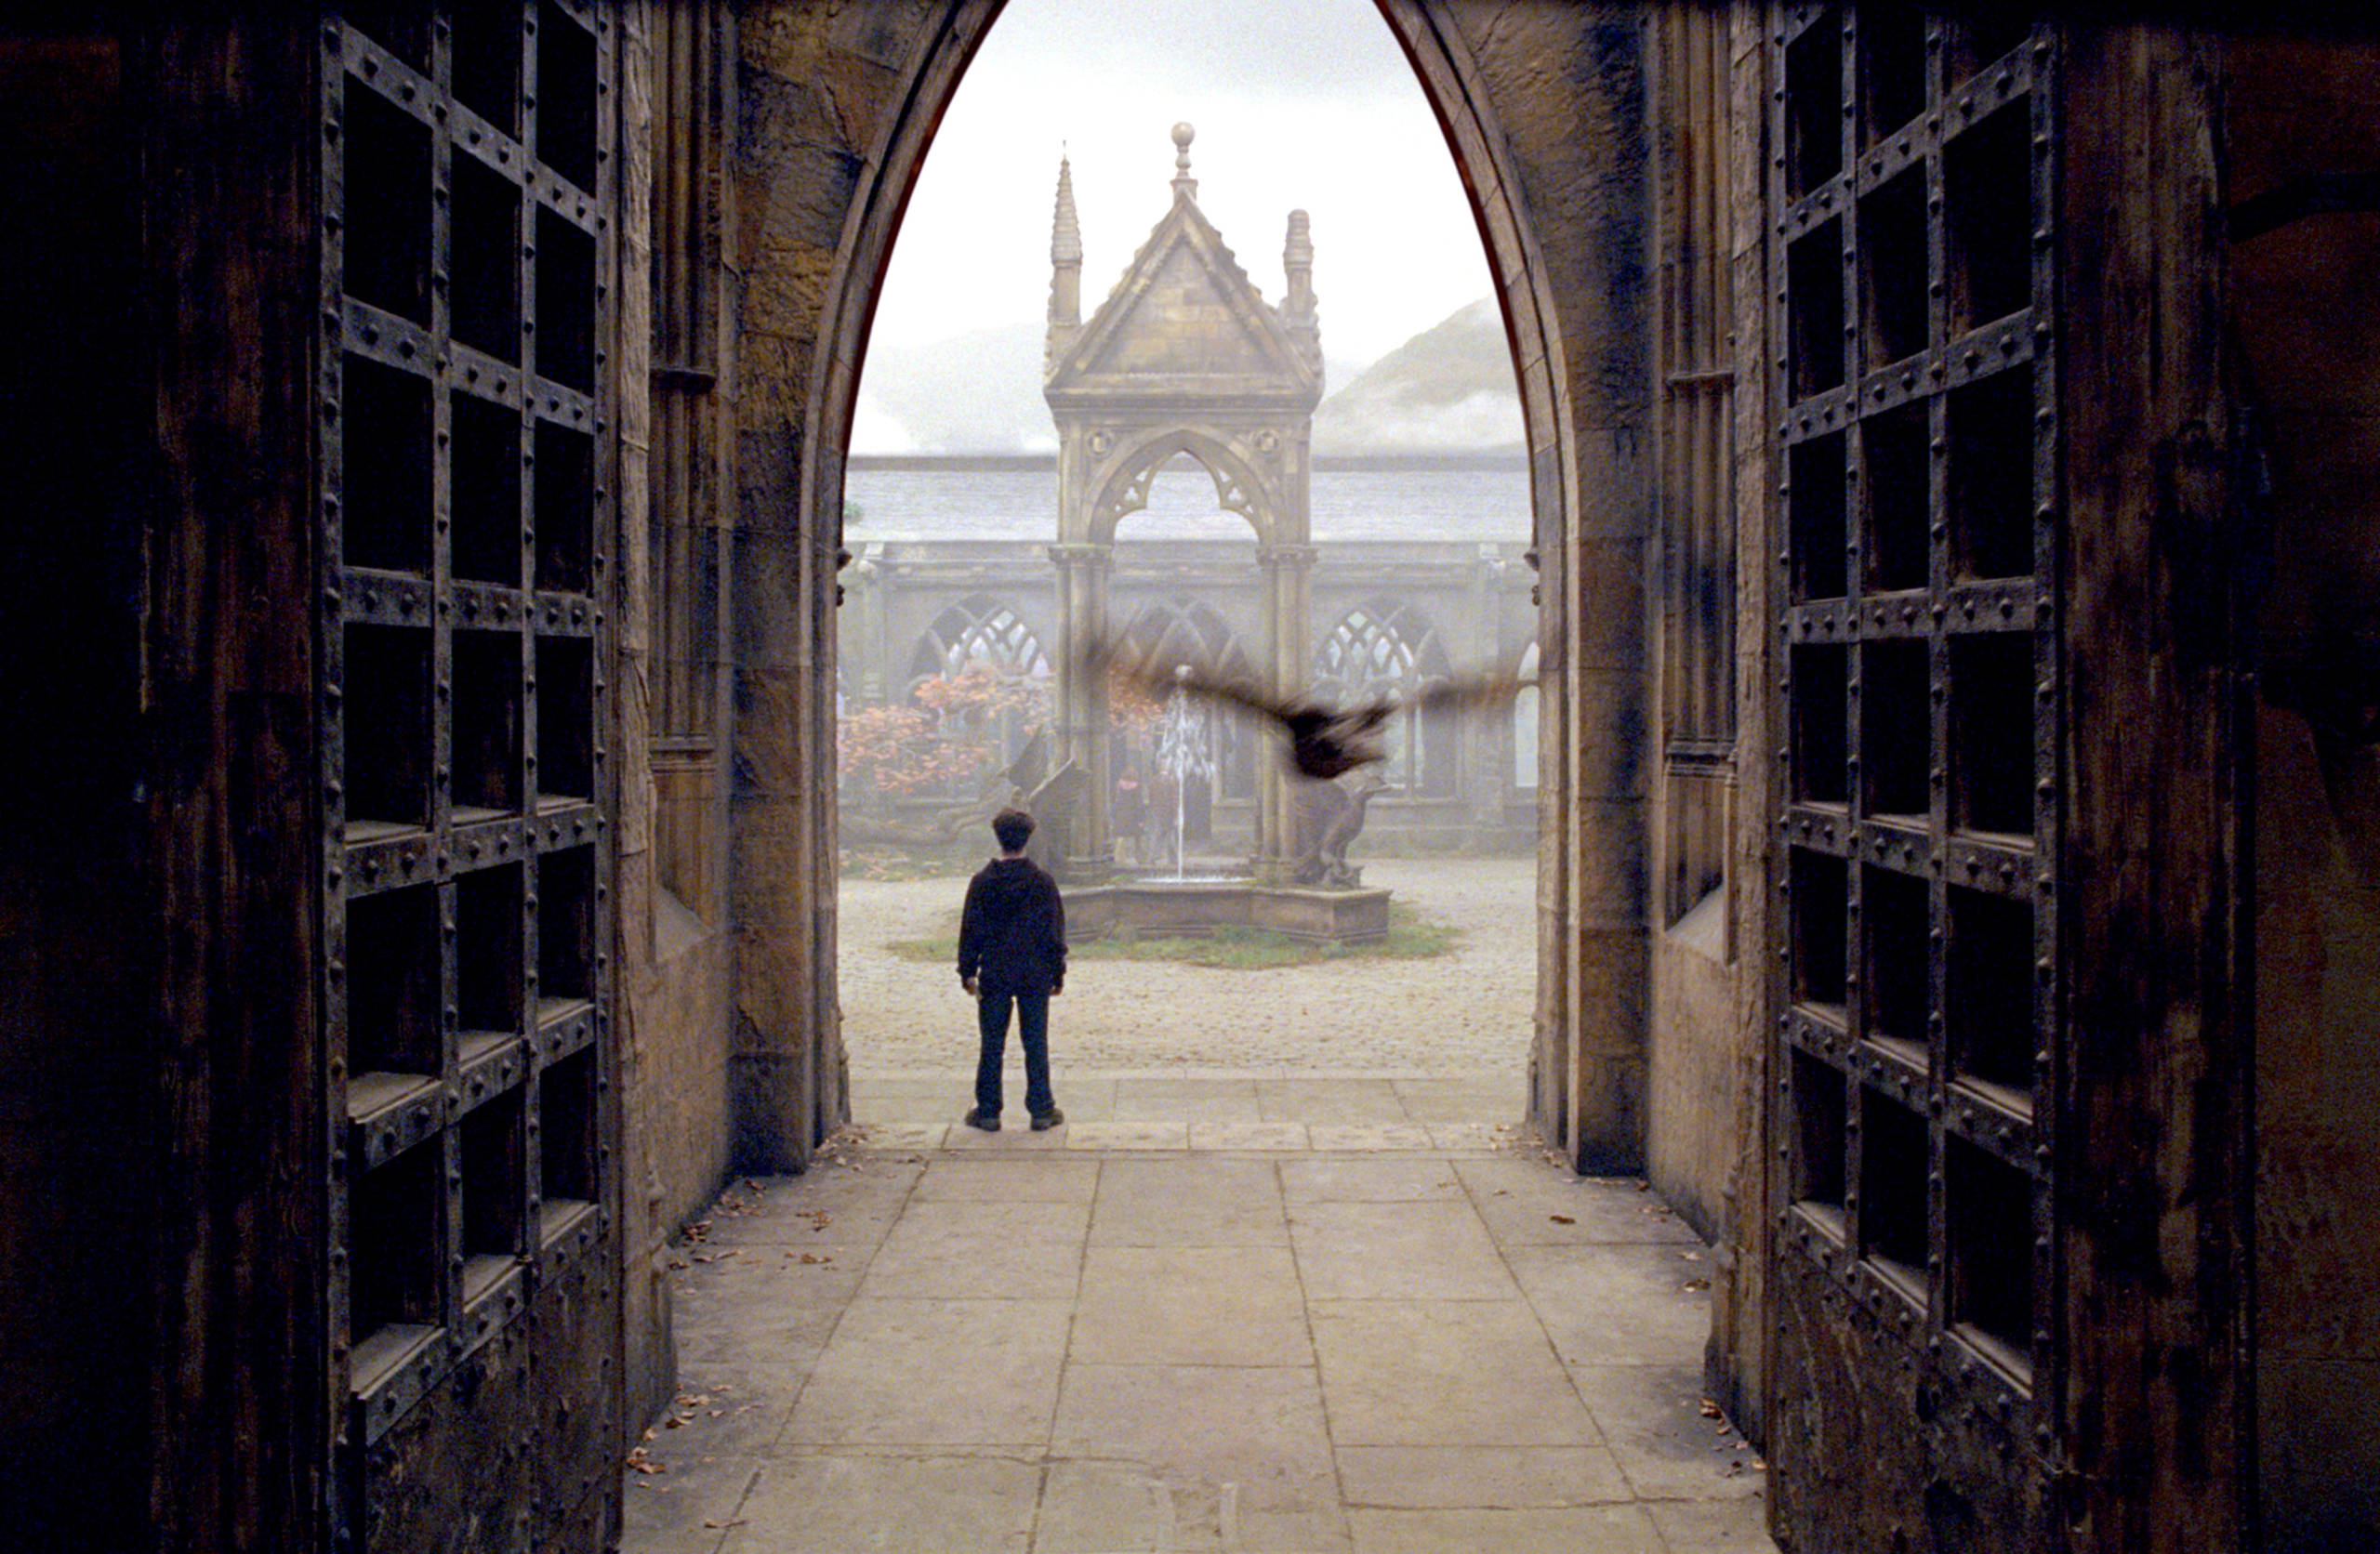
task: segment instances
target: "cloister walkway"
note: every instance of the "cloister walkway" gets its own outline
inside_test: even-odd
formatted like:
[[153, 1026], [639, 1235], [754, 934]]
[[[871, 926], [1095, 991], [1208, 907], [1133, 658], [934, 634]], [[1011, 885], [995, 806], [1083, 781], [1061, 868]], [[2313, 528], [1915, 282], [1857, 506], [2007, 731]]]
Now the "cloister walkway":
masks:
[[1212, 1071], [1068, 1074], [1066, 1127], [984, 1135], [951, 1124], [966, 1095], [961, 1075], [909, 1073], [856, 1079], [854, 1114], [873, 1118], [804, 1178], [736, 1183], [675, 1260], [681, 1396], [628, 1472], [628, 1554], [846, 1554], [853, 1550], [1107, 1554], [1157, 1549], [1295, 1554], [1767, 1554], [1758, 1457], [1700, 1403], [1709, 1261], [1699, 1241], [1635, 1180], [1578, 1179], [1511, 1133], [1520, 1097], [1509, 1076]]

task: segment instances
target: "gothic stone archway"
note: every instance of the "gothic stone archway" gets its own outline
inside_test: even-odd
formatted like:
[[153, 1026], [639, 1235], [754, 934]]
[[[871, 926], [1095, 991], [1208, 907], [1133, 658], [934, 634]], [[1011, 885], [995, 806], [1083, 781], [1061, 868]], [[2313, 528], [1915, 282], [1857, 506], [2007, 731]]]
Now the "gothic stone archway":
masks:
[[[1484, 8], [1382, 0], [1382, 11], [1441, 121], [1471, 196], [1508, 331], [1527, 428], [1535, 543], [1542, 588], [1538, 1009], [1531, 1068], [1530, 1116], [1581, 1169], [1633, 1169], [1644, 1162], [1647, 975], [1643, 584], [1648, 539], [1647, 279], [1640, 257], [1646, 197], [1640, 29], [1628, 7]], [[734, 599], [744, 655], [736, 669], [738, 727], [787, 731], [820, 770], [832, 752], [832, 677], [813, 671], [831, 652], [844, 462], [870, 320], [906, 200], [963, 71], [998, 13], [992, 5], [949, 0], [917, 12], [876, 13], [849, 38], [824, 24], [769, 30], [765, 48], [747, 47], [746, 72], [767, 108], [747, 125], [738, 190], [750, 221], [738, 423], [743, 448]], [[832, 1109], [836, 1059], [833, 784], [803, 781], [804, 765], [763, 749], [739, 761], [734, 873], [767, 884], [738, 900], [742, 941], [771, 947], [740, 968], [739, 1155], [757, 1166], [804, 1158], [813, 1122]], [[848, 158], [850, 182], [825, 204], [797, 197], [819, 124]], [[883, 89], [828, 110], [814, 83], [863, 59]]]

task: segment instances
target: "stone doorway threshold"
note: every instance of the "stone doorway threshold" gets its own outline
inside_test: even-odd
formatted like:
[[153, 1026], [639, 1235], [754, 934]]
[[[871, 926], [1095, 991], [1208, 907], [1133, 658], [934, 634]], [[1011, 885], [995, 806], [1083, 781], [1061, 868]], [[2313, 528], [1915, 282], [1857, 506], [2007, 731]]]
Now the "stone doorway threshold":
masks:
[[1243, 1073], [1066, 1073], [1056, 1082], [1066, 1127], [986, 1135], [955, 1125], [968, 1093], [961, 1073], [855, 1078], [855, 1112], [880, 1119], [838, 1142], [806, 1177], [734, 1184], [672, 1271], [682, 1388], [627, 1472], [627, 1554], [787, 1554], [868, 1549], [942, 1554], [1197, 1550], [1226, 1554], [1768, 1554], [1759, 1455], [1700, 1403], [1709, 1256], [1693, 1233], [1634, 1179], [1579, 1179], [1518, 1136], [1510, 1078]]

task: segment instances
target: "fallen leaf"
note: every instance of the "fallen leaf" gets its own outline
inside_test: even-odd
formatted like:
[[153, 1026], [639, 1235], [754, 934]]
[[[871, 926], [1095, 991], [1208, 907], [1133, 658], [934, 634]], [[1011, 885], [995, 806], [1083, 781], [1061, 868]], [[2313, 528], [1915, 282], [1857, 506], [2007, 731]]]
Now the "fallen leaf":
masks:
[[1566, 1225], [1576, 1224], [1574, 1217], [1559, 1214], [1554, 1214], [1549, 1217], [1552, 1222]]
[[1714, 1419], [1722, 1416], [1722, 1411], [1714, 1400], [1706, 1397], [1699, 1400], [1699, 1412], [1702, 1417]]

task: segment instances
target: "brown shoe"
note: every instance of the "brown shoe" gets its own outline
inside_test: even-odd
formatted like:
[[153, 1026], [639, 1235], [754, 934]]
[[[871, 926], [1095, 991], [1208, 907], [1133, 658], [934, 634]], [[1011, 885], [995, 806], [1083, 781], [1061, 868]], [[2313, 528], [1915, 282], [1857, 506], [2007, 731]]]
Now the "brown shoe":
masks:
[[987, 1132], [1000, 1131], [1001, 1124], [998, 1114], [986, 1112], [980, 1108], [970, 1109], [964, 1119], [965, 1125]]

